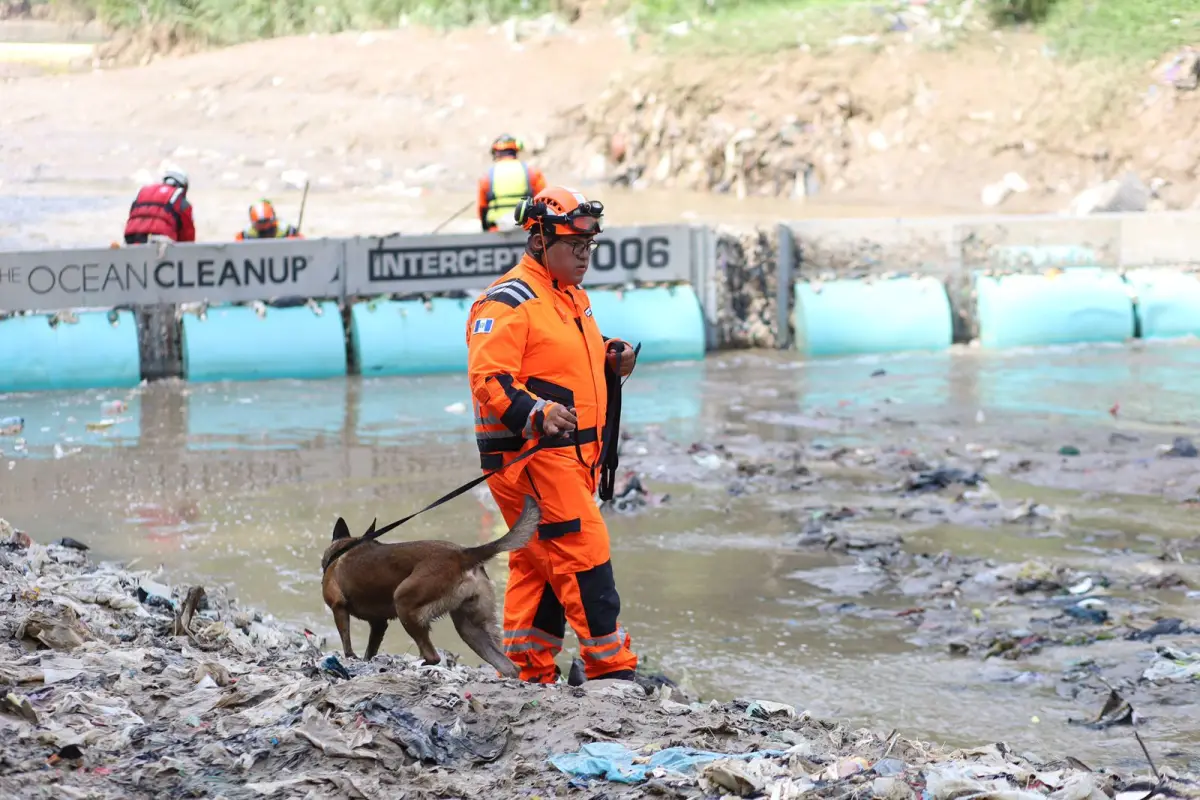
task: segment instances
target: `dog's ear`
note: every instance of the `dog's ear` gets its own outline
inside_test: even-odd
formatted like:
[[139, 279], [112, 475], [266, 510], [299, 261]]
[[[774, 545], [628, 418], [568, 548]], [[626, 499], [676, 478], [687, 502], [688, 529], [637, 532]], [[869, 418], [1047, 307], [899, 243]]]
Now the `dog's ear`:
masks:
[[351, 535], [347, 524], [343, 518], [339, 517], [335, 525], [333, 532], [332, 540], [335, 541], [346, 538], [350, 538]]

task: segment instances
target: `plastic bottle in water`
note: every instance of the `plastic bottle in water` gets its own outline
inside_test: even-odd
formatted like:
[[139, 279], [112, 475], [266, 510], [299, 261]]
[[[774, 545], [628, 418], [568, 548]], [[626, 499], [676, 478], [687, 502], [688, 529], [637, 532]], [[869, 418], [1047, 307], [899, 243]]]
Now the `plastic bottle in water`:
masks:
[[18, 435], [23, 431], [24, 423], [24, 418], [17, 416], [6, 417], [0, 418], [0, 435]]

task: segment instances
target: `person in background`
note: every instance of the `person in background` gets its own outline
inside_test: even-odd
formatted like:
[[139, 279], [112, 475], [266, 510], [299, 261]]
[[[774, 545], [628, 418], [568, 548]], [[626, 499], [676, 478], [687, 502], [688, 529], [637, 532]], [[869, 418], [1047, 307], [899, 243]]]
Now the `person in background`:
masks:
[[510, 223], [515, 209], [522, 199], [532, 197], [547, 187], [545, 177], [539, 169], [529, 166], [518, 158], [523, 146], [515, 137], [503, 133], [491, 145], [493, 164], [486, 175], [480, 178], [478, 190], [478, 215], [484, 232], [498, 231], [500, 225]]
[[177, 242], [194, 242], [196, 236], [192, 207], [187, 198], [188, 178], [184, 172], [171, 170], [167, 172], [160, 183], [148, 185], [140, 189], [131, 207], [124, 234], [125, 244], [142, 244], [152, 241], [167, 240]]
[[268, 199], [261, 199], [249, 207], [250, 226], [237, 234], [235, 239], [239, 241], [250, 239], [295, 238], [303, 238], [298, 229], [291, 225], [281, 228], [273, 205]]

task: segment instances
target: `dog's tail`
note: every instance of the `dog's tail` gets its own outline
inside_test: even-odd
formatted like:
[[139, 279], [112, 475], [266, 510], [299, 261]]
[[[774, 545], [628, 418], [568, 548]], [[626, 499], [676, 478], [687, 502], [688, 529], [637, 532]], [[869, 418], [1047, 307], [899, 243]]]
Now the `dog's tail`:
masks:
[[541, 519], [541, 511], [533, 496], [526, 496], [523, 510], [515, 523], [506, 534], [499, 538], [482, 545], [464, 549], [463, 554], [466, 561], [465, 569], [471, 569], [493, 558], [500, 553], [519, 549], [530, 541], [536, 531]]

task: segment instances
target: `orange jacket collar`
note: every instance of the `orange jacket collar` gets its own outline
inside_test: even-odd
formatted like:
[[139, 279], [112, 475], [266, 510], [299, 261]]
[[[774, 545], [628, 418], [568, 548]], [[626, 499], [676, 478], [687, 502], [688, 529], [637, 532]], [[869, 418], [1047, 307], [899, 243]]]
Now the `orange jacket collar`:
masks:
[[522, 266], [543, 282], [553, 288], [559, 288], [553, 277], [549, 272], [548, 269], [527, 252], [523, 254], [520, 264]]

